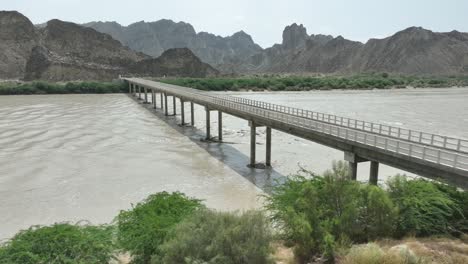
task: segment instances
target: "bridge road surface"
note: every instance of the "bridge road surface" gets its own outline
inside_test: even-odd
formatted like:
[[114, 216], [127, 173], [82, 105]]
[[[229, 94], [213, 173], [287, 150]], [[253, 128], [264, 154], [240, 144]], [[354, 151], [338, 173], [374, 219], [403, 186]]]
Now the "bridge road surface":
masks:
[[431, 179], [444, 181], [468, 190], [468, 140], [460, 139], [418, 131], [411, 130], [342, 117], [248, 99], [224, 95], [218, 95], [194, 89], [137, 78], [121, 78], [129, 84], [129, 93], [137, 95], [141, 99], [144, 91], [144, 101], [148, 103], [148, 97], [147, 92], [151, 92], [154, 108], [157, 108], [156, 94], [160, 94], [160, 107], [168, 116], [168, 97], [172, 97], [172, 105], [176, 105], [176, 97], [180, 100], [182, 121], [185, 125], [185, 115], [184, 106], [188, 101], [191, 105], [191, 122], [193, 126], [193, 104], [195, 103], [205, 107], [207, 115], [207, 139], [211, 140], [209, 115], [210, 111], [218, 111], [218, 138], [222, 140], [222, 113], [229, 114], [249, 121], [251, 131], [250, 166], [255, 167], [256, 149], [256, 127], [266, 126], [267, 130], [266, 145], [266, 165], [270, 166], [271, 156], [271, 128], [318, 143], [344, 152], [345, 159], [349, 162], [351, 170], [351, 177], [356, 180], [357, 166], [359, 162], [371, 161], [369, 182], [373, 184], [377, 184], [379, 163], [381, 163]]

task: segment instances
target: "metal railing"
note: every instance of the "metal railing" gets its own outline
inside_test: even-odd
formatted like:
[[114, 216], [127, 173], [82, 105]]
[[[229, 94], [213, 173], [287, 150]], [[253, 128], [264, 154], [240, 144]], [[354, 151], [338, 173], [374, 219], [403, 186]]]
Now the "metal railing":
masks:
[[219, 95], [218, 96], [228, 100], [261, 108], [300, 117], [337, 125], [344, 127], [355, 129], [390, 137], [421, 144], [424, 144], [438, 148], [442, 148], [468, 154], [468, 140], [434, 134], [381, 124], [360, 120], [344, 117], [323, 113], [275, 104], [238, 97]]
[[[213, 96], [205, 92], [188, 88], [140, 80], [137, 81], [128, 79], [136, 84], [163, 91], [181, 97], [191, 98], [207, 105], [214, 105], [246, 113], [247, 114], [280, 122], [286, 125], [334, 136], [339, 138], [358, 143], [410, 157], [462, 170], [468, 171], [468, 156], [456, 150], [452, 150], [430, 146], [422, 143], [410, 141], [391, 136], [387, 134], [380, 134], [352, 127], [343, 126], [329, 122], [324, 122], [320, 119], [316, 120], [308, 116], [307, 118], [296, 114], [298, 109], [275, 105], [275, 106], [282, 107], [283, 111], [275, 110], [271, 110], [264, 107], [266, 103], [258, 105], [251, 105], [252, 102], [246, 103], [242, 100], [230, 100], [234, 97], [228, 98], [225, 96]], [[293, 109], [295, 114], [288, 113]]]

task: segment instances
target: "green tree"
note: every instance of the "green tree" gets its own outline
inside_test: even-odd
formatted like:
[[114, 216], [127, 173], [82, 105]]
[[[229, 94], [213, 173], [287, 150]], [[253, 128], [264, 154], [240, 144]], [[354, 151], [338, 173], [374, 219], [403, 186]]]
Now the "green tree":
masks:
[[201, 201], [196, 199], [188, 198], [184, 194], [176, 192], [171, 194], [166, 192], [162, 192], [150, 196], [146, 199], [129, 210], [120, 212], [116, 219], [119, 245], [125, 250], [131, 253], [133, 257], [133, 263], [149, 263], [152, 255], [159, 255], [159, 248], [165, 241], [167, 235], [176, 225], [202, 206]]

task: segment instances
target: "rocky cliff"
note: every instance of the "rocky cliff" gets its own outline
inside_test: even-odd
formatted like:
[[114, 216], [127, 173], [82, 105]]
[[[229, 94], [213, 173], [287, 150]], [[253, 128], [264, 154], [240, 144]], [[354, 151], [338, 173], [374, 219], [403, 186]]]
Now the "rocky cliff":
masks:
[[241, 57], [248, 57], [262, 50], [262, 48], [256, 44], [249, 35], [242, 31], [236, 33], [229, 37], [222, 37], [204, 32], [196, 33], [195, 29], [189, 24], [182, 22], [176, 23], [171, 20], [160, 20], [155, 22], [138, 22], [125, 27], [115, 22], [92, 22], [84, 25], [103, 33], [107, 33], [125, 45], [133, 49], [155, 57], [159, 56], [166, 50], [172, 48], [188, 48], [203, 61], [216, 67], [223, 64], [230, 63], [237, 60]]
[[283, 35], [283, 42], [256, 54], [235, 65], [230, 65], [231, 69], [244, 73], [326, 73], [349, 74], [377, 72], [385, 72], [403, 74], [426, 75], [468, 75], [468, 34], [455, 31], [447, 33], [437, 33], [418, 27], [409, 28], [383, 39], [372, 39], [364, 44], [359, 42], [347, 40], [340, 36], [334, 38], [322, 35], [308, 35], [305, 28], [301, 25], [294, 24], [285, 28]]
[[13, 11], [0, 11], [0, 78], [7, 79], [18, 79], [24, 76], [26, 69], [26, 62], [29, 57], [34, 46], [36, 46], [39, 40], [39, 36], [34, 26], [29, 20], [29, 19], [17, 12]]
[[149, 56], [132, 50], [124, 46], [109, 35], [98, 32], [94, 29], [58, 20], [52, 20], [42, 27], [34, 27], [27, 18], [16, 12], [0, 12], [0, 46], [2, 50], [0, 64], [0, 79], [14, 79], [60, 81], [77, 80], [109, 80], [117, 78], [119, 74], [127, 73], [156, 76], [162, 75], [161, 70], [166, 69], [164, 74], [169, 75], [203, 77], [207, 74], [213, 75], [218, 73], [212, 67], [202, 62], [188, 50], [173, 50], [160, 59], [153, 59]]

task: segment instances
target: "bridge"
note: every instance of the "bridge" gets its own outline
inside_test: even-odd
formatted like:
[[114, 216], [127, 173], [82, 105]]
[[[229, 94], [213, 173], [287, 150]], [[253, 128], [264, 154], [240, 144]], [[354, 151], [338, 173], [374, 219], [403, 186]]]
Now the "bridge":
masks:
[[[349, 162], [351, 178], [356, 180], [358, 163], [365, 162], [370, 162], [369, 183], [377, 184], [379, 167], [380, 163], [435, 180], [440, 180], [457, 186], [464, 189], [468, 189], [468, 140], [461, 139], [412, 130], [343, 117], [238, 97], [215, 94], [209, 92], [137, 78], [121, 78], [128, 83], [130, 94], [136, 96], [145, 103], [151, 103], [155, 109], [161, 108], [166, 116], [176, 115], [176, 103], [180, 102], [181, 125], [194, 125], [194, 103], [203, 106], [206, 111], [206, 141], [212, 140], [211, 133], [210, 111], [218, 111], [218, 141], [222, 142], [222, 117], [223, 113], [247, 120], [250, 127], [250, 166], [254, 168], [259, 166], [256, 162], [256, 128], [261, 127], [266, 127], [266, 166], [271, 166], [271, 133], [273, 129], [312, 141], [344, 152], [344, 159]], [[186, 103], [190, 103], [190, 123], [186, 124], [186, 114], [185, 107]], [[168, 110], [169, 102], [173, 105], [171, 114]], [[151, 95], [151, 102], [147, 96]]]

